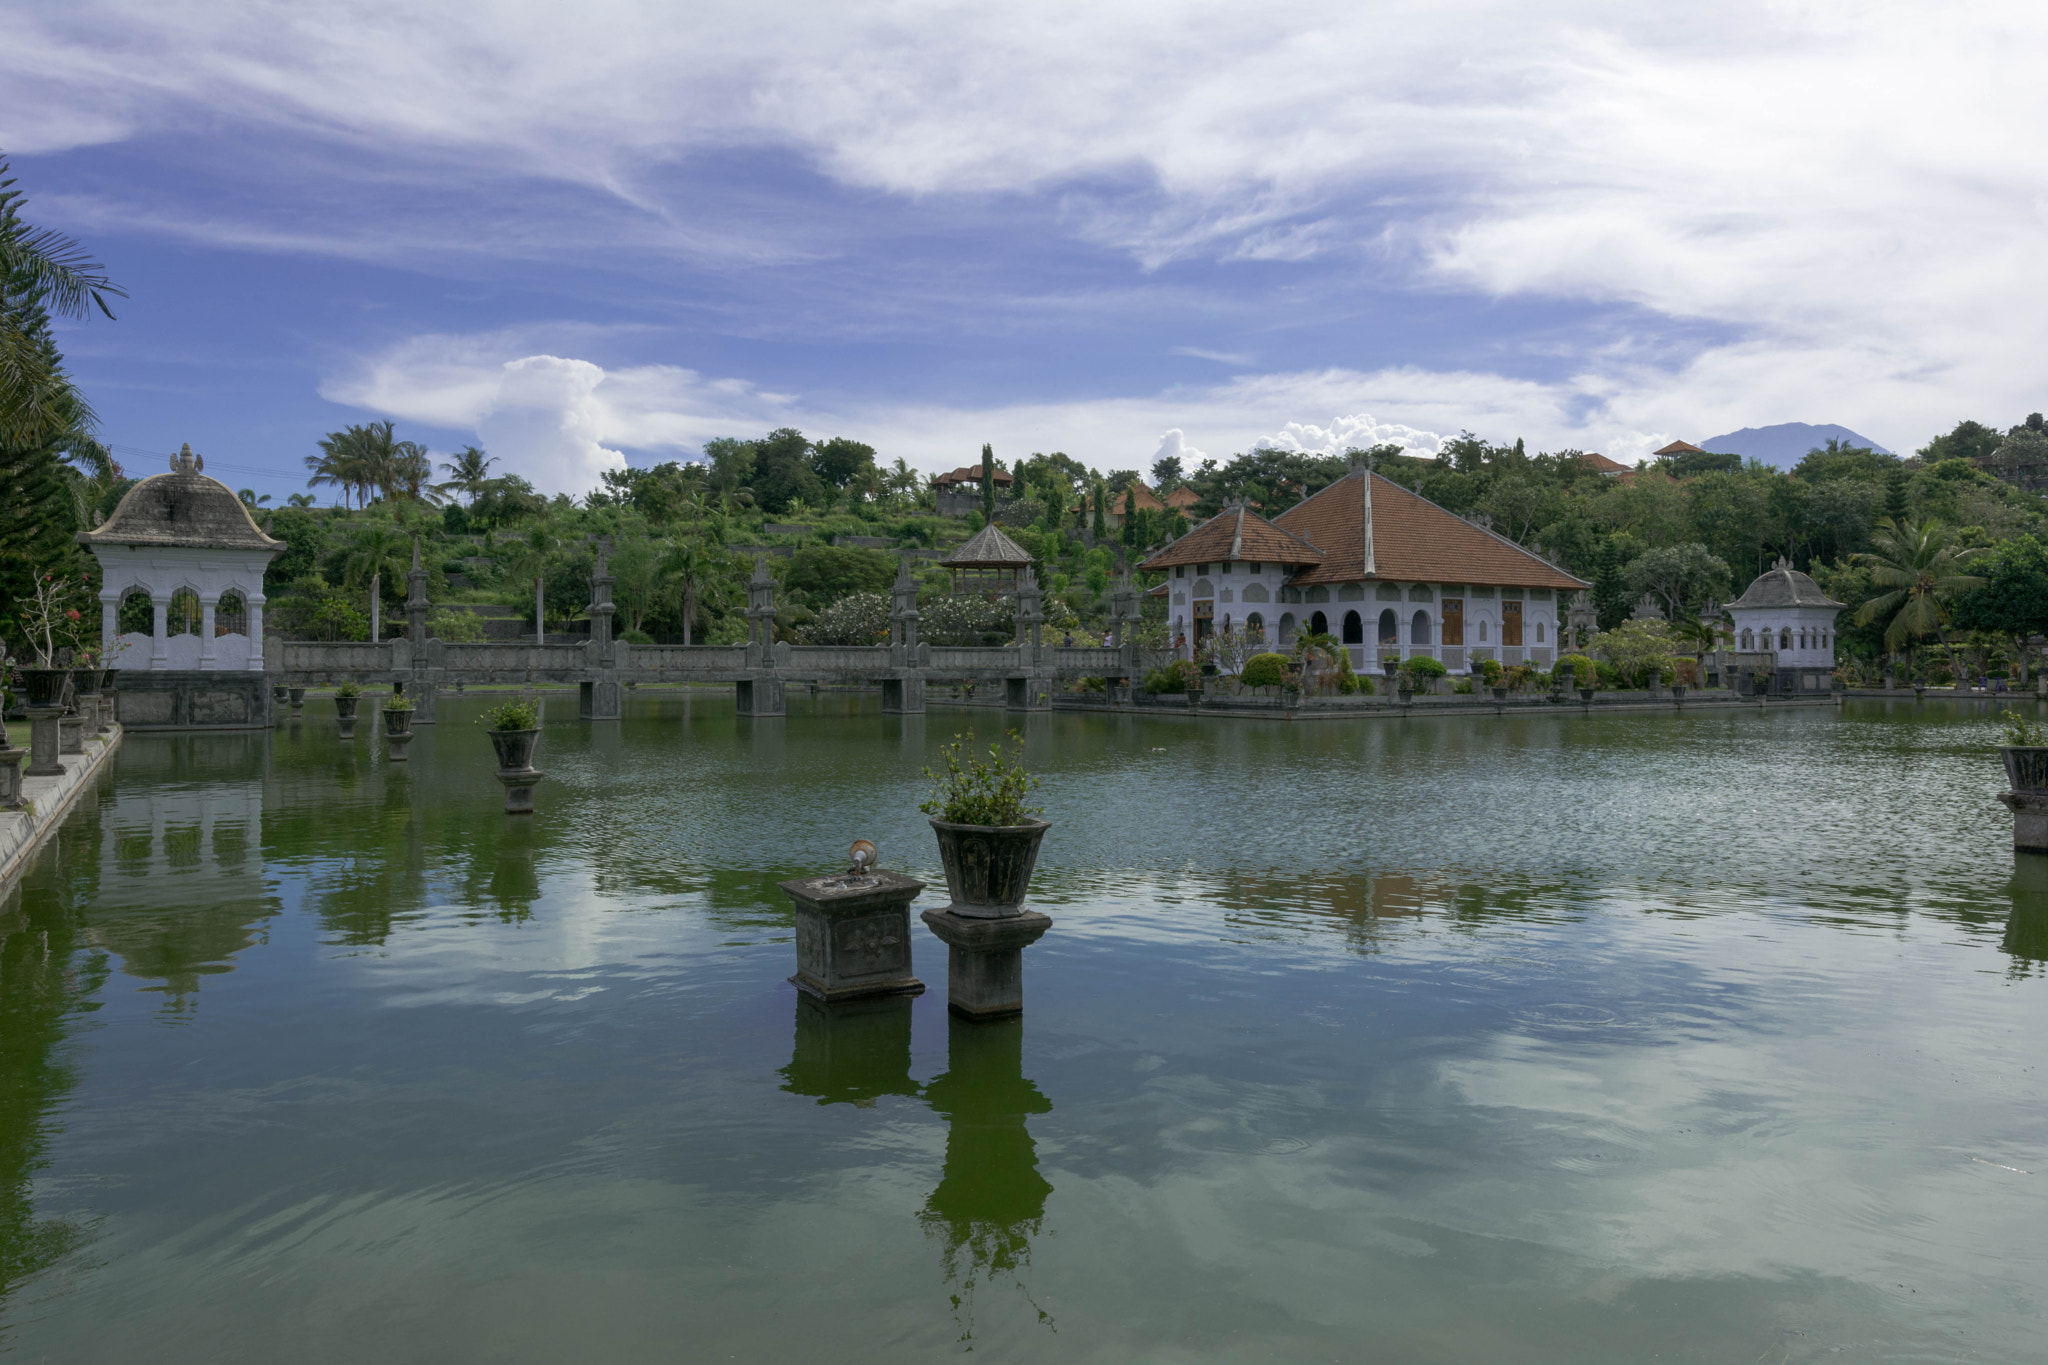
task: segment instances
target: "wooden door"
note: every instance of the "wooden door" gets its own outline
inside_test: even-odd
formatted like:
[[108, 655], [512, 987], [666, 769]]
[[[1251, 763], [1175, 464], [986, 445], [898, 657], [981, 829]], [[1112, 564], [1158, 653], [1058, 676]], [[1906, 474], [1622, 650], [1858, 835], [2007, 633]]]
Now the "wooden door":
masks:
[[1519, 647], [1523, 644], [1522, 621], [1522, 611], [1523, 603], [1518, 601], [1503, 601], [1502, 606], [1502, 645], [1508, 647]]
[[1446, 646], [1463, 646], [1462, 599], [1447, 598], [1442, 601], [1441, 632], [1441, 643]]

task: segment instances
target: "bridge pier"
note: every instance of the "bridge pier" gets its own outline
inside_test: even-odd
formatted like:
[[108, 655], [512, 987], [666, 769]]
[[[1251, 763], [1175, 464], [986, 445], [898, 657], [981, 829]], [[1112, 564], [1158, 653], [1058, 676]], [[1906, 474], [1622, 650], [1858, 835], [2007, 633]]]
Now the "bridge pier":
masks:
[[783, 717], [786, 713], [786, 708], [783, 679], [771, 673], [760, 673], [751, 678], [738, 680], [736, 686], [737, 713], [742, 716], [763, 717]]
[[907, 672], [899, 677], [882, 679], [882, 711], [886, 714], [922, 714], [926, 712], [926, 680], [919, 672]]
[[1035, 711], [1051, 709], [1051, 678], [1033, 675], [1006, 678], [1005, 710]]
[[620, 720], [623, 715], [623, 686], [613, 677], [606, 676], [593, 680], [579, 682], [579, 718], [589, 720]]

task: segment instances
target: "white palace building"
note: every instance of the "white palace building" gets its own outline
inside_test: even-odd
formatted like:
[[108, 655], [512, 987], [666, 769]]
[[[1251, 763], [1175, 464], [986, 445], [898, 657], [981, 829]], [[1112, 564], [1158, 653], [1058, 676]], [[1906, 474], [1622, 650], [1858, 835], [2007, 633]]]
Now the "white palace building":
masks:
[[1475, 525], [1362, 466], [1270, 521], [1241, 505], [1229, 507], [1144, 561], [1143, 568], [1168, 572], [1167, 582], [1151, 591], [1167, 597], [1170, 633], [1183, 657], [1215, 631], [1252, 630], [1285, 648], [1301, 630], [1334, 635], [1348, 648], [1354, 668], [1369, 669], [1388, 656], [1437, 658], [1455, 673], [1486, 659], [1550, 667], [1556, 654], [1563, 599], [1590, 585], [1498, 534]]

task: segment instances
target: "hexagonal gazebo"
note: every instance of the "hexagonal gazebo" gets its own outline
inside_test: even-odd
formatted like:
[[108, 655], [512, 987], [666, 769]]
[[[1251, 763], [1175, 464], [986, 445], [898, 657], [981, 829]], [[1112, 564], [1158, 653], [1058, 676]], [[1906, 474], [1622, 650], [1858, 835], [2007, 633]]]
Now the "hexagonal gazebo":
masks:
[[[79, 536], [102, 566], [102, 642], [112, 666], [120, 670], [118, 716], [124, 726], [143, 729], [254, 728], [269, 724], [269, 694], [263, 680], [263, 573], [270, 561], [287, 547], [258, 529], [247, 507], [225, 485], [203, 474], [203, 461], [187, 445], [171, 460], [171, 471], [144, 479], [129, 490], [106, 523]], [[150, 630], [136, 628], [146, 607]]]

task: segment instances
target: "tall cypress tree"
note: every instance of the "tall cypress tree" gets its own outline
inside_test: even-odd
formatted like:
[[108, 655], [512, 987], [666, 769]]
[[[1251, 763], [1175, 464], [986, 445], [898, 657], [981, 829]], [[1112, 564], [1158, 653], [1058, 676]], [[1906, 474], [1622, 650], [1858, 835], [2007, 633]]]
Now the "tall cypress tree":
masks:
[[993, 524], [995, 517], [994, 458], [991, 444], [985, 442], [982, 453], [981, 497], [985, 524]]
[[1104, 487], [1099, 481], [1094, 488], [1092, 532], [1098, 542], [1106, 537], [1105, 491]]
[[1907, 494], [1908, 474], [1904, 468], [1895, 466], [1888, 472], [1884, 510], [1884, 515], [1892, 520], [1895, 525], [1903, 523], [1909, 514], [1909, 504]]

